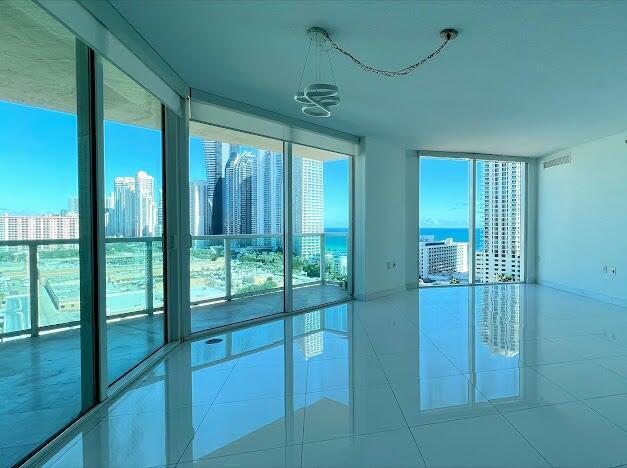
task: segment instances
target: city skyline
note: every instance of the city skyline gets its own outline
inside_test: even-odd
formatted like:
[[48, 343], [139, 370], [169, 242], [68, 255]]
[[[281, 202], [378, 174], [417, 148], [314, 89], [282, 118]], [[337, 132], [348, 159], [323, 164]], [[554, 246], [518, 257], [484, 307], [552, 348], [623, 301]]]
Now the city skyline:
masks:
[[[78, 198], [77, 118], [74, 114], [0, 100], [0, 136], [3, 142], [0, 152], [4, 172], [12, 177], [3, 177], [0, 186], [0, 210], [1, 214], [32, 216], [60, 213], [67, 208], [68, 198]], [[146, 128], [105, 120], [105, 193], [107, 197], [114, 189], [115, 177], [131, 176], [142, 170], [154, 177], [154, 187], [162, 187], [161, 134], [160, 130]], [[348, 165], [343, 161], [332, 161], [324, 164], [325, 189], [324, 194], [325, 229], [341, 228], [348, 226]], [[204, 179], [206, 174], [202, 159], [201, 138], [190, 136], [190, 181]], [[32, 127], [37, 128], [39, 139], [32, 138]]]

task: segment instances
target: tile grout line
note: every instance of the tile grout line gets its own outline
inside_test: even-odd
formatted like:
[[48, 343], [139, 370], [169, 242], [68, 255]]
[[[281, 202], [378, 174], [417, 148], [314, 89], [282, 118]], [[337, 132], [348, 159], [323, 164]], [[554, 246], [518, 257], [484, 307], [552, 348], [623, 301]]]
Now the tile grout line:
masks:
[[[408, 430], [416, 447], [425, 467], [428, 467], [427, 462], [410, 426], [399, 402], [396, 394], [389, 380], [389, 378], [384, 368], [379, 355], [375, 350], [375, 355], [383, 373], [386, 379], [388, 387], [391, 391], [398, 408], [402, 416]], [[367, 329], [359, 316], [358, 319], [364, 329], [364, 332], [374, 349], [373, 344]], [[416, 327], [419, 334], [421, 333], [418, 327]]]
[[[194, 432], [192, 436], [189, 441], [181, 452], [180, 456], [175, 464], [175, 466], [181, 463], [181, 459], [189, 447], [193, 442], [197, 432], [205, 420], [208, 414], [213, 407], [217, 398], [229, 379], [233, 371], [239, 363], [239, 359], [235, 364], [230, 370], [226, 378], [220, 388], [216, 393], [212, 401], [208, 406], [207, 410], [196, 427], [194, 428]], [[248, 344], [252, 340], [252, 336], [251, 338], [247, 343]], [[195, 460], [191, 460], [192, 462]], [[191, 347], [190, 352], [191, 354]]]

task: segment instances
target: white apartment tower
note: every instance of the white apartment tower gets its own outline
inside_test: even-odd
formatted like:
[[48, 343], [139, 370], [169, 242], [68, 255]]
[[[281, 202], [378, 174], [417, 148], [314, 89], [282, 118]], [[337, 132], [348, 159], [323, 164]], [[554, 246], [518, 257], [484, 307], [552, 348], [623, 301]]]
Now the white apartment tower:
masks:
[[452, 276], [456, 273], [468, 273], [468, 242], [457, 242], [450, 238], [440, 241], [436, 241], [433, 236], [424, 236], [419, 239], [420, 271], [420, 278], [426, 279], [432, 277], [445, 277]]
[[521, 189], [523, 164], [515, 162], [483, 161], [481, 171], [481, 179], [483, 183], [483, 232], [482, 237], [483, 243], [481, 251], [476, 253], [476, 282], [519, 281], [521, 268]]
[[[324, 209], [323, 186], [323, 161], [295, 156], [293, 160], [293, 217], [294, 223], [293, 230], [294, 234], [324, 233]], [[295, 254], [305, 256], [320, 254], [320, 241], [318, 236], [295, 238]]]

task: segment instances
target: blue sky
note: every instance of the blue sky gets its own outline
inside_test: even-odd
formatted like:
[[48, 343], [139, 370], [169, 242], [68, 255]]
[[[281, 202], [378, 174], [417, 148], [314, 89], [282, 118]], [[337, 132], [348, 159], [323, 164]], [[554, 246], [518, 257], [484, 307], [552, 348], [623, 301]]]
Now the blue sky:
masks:
[[460, 228], [469, 226], [468, 212], [469, 174], [470, 162], [465, 160], [428, 158], [421, 158], [419, 176], [420, 200], [420, 228]]
[[[58, 212], [67, 207], [67, 198], [77, 196], [77, 149], [76, 144], [77, 120], [75, 115], [0, 101], [0, 212], [31, 214]], [[161, 137], [159, 131], [111, 122], [105, 122], [105, 192], [113, 191], [113, 179], [118, 176], [133, 176], [142, 169], [155, 178], [155, 191], [161, 186]], [[346, 227], [348, 223], [348, 161], [335, 161], [324, 163], [324, 203], [326, 228]], [[192, 138], [190, 144], [190, 179], [204, 179], [204, 173], [200, 139]]]

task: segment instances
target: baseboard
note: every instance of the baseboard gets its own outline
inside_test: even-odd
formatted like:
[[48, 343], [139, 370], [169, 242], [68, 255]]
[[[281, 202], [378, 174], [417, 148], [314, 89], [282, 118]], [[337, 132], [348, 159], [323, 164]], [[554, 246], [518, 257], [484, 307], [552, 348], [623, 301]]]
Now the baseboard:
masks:
[[406, 285], [405, 285], [407, 290], [418, 289], [419, 285], [418, 286], [418, 282], [412, 282], [410, 283], [406, 283]]
[[538, 280], [537, 284], [559, 290], [577, 295], [620, 306], [627, 307], [627, 300], [620, 298], [599, 293], [583, 289], [572, 287], [558, 283], [544, 280]]
[[374, 292], [370, 293], [355, 293], [355, 299], [362, 301], [368, 301], [380, 298], [401, 292], [406, 291], [406, 286], [402, 286], [398, 287]]

